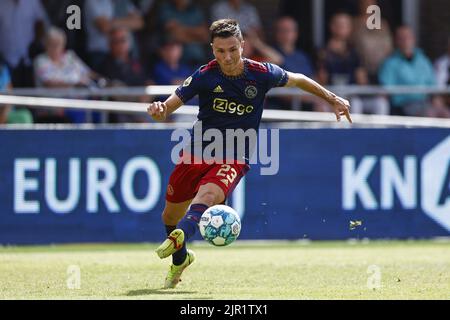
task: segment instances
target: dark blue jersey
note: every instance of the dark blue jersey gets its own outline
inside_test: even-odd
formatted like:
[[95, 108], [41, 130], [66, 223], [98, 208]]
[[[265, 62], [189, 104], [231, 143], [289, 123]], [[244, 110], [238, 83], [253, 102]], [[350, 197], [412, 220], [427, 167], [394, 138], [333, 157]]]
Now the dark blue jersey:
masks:
[[263, 110], [263, 106], [265, 95], [271, 88], [283, 86], [287, 83], [288, 77], [286, 71], [276, 65], [268, 63], [261, 63], [248, 59], [244, 59], [244, 72], [239, 76], [232, 77], [223, 74], [216, 59], [201, 67], [179, 87], [176, 91], [177, 96], [185, 103], [196, 95], [199, 94], [199, 109], [198, 120], [202, 121], [203, 129], [216, 128], [220, 130], [241, 128], [245, 130], [251, 128], [258, 129]]
[[202, 66], [191, 76], [184, 81], [183, 85], [177, 88], [176, 95], [185, 103], [195, 96], [199, 95], [199, 108], [198, 119], [201, 123], [203, 132], [209, 129], [217, 129], [224, 133], [226, 129], [241, 129], [245, 130], [252, 129], [257, 130], [262, 116], [265, 95], [271, 88], [283, 86], [287, 83], [288, 79], [286, 71], [276, 65], [268, 63], [261, 63], [248, 59], [244, 59], [244, 72], [238, 76], [227, 76], [221, 70], [216, 60], [211, 61], [206, 65]]

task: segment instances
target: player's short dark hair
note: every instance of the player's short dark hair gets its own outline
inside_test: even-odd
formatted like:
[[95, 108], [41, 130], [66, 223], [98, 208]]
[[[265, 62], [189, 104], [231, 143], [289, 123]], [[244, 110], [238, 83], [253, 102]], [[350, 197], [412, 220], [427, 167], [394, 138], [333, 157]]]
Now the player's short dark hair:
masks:
[[214, 38], [218, 37], [222, 38], [235, 37], [242, 41], [243, 39], [242, 33], [239, 25], [237, 21], [233, 19], [222, 19], [215, 21], [211, 24], [210, 29], [211, 44], [213, 42]]

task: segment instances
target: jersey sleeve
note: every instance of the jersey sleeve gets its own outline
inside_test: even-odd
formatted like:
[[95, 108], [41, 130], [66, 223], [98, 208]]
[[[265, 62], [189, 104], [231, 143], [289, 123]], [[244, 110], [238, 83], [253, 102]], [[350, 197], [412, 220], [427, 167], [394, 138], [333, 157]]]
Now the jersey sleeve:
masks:
[[281, 87], [285, 86], [288, 80], [288, 76], [286, 70], [274, 64], [269, 63], [265, 63], [268, 69], [269, 79], [268, 78], [268, 83], [269, 89], [275, 87]]
[[195, 96], [200, 92], [201, 78], [200, 69], [196, 71], [184, 81], [182, 85], [181, 85], [176, 89], [175, 94], [185, 103], [191, 99]]

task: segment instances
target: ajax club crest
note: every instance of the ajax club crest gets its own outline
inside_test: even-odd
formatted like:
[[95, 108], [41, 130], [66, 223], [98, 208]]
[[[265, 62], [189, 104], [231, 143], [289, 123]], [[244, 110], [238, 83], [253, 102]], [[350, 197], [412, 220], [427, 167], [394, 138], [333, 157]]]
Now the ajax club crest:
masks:
[[246, 87], [244, 93], [245, 91], [245, 96], [250, 99], [251, 99], [255, 98], [258, 92], [256, 87], [252, 85], [250, 85]]

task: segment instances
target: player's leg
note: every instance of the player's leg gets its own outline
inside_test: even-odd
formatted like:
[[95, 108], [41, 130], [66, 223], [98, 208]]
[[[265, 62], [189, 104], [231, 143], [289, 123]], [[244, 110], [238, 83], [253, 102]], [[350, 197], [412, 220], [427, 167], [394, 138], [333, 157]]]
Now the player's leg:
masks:
[[198, 224], [203, 213], [206, 209], [214, 205], [223, 203], [249, 169], [249, 165], [242, 163], [235, 163], [231, 164], [217, 164], [212, 166], [208, 172], [201, 180], [196, 194], [188, 212], [178, 225], [177, 230], [182, 230], [184, 234], [184, 242], [182, 248], [173, 254], [174, 264], [180, 263], [186, 260], [188, 252], [186, 245], [187, 240], [193, 236], [198, 228]]
[[[162, 215], [162, 219], [165, 226], [168, 238], [158, 247], [157, 252], [158, 255], [163, 256], [169, 255], [173, 252], [173, 248], [180, 248], [184, 243], [184, 232], [177, 228], [177, 224], [185, 214], [192, 200], [185, 201], [180, 203], [174, 203], [166, 200], [166, 205]], [[176, 265], [172, 263], [167, 274], [165, 279], [164, 288], [174, 288], [181, 280], [181, 276], [183, 272], [188, 266], [194, 262], [195, 258], [195, 252], [189, 251], [184, 260], [180, 263]], [[168, 250], [168, 253], [163, 251]]]
[[221, 188], [213, 183], [207, 183], [200, 186], [188, 211], [187, 209], [191, 200], [179, 204], [175, 204], [167, 201], [168, 205], [163, 214], [163, 219], [168, 237], [155, 251], [161, 259], [173, 255], [173, 265], [180, 265], [185, 261], [187, 252], [185, 242], [194, 235], [198, 227], [198, 223], [203, 212], [209, 207], [223, 202], [225, 198], [225, 193]]
[[193, 200], [188, 212], [186, 214], [177, 225], [177, 230], [181, 230], [184, 236], [184, 240], [180, 249], [173, 254], [173, 261], [174, 265], [180, 265], [185, 261], [188, 254], [187, 245], [186, 247], [187, 240], [194, 236], [198, 228], [198, 224], [202, 215], [205, 210], [214, 205], [222, 203], [225, 199], [225, 191], [215, 183], [207, 183], [200, 186], [196, 195]]
[[163, 214], [163, 220], [166, 226], [166, 230], [168, 234], [168, 238], [157, 248], [156, 252], [161, 257], [166, 257], [172, 254], [173, 261], [165, 280], [164, 288], [175, 288], [180, 281], [181, 276], [183, 272], [189, 265], [193, 263], [195, 259], [195, 255], [193, 251], [186, 248], [186, 241], [195, 234], [201, 216], [208, 207], [214, 205], [217, 201], [222, 202], [225, 198], [224, 192], [216, 185], [209, 183], [200, 187], [187, 213], [175, 227], [176, 222], [183, 216], [190, 202], [190, 200], [177, 205], [169, 202]]
[[[158, 249], [162, 247], [168, 247], [171, 249], [167, 253], [173, 254], [173, 262], [165, 281], [165, 288], [173, 288], [179, 283], [182, 272], [196, 259], [193, 251], [186, 248], [186, 243], [188, 239], [194, 235], [198, 227], [198, 223], [203, 212], [209, 207], [224, 202], [226, 198], [233, 190], [239, 181], [250, 168], [244, 164], [236, 164], [234, 165], [217, 165], [207, 166], [205, 171], [202, 169], [194, 169], [192, 173], [200, 176], [200, 180], [196, 183], [190, 183], [185, 187], [190, 188], [195, 187], [188, 192], [193, 191], [195, 195], [188, 211], [178, 224], [176, 229], [170, 233], [168, 237]], [[177, 194], [179, 180], [175, 179], [178, 175], [175, 173], [171, 179], [173, 188], [171, 191], [172, 195], [168, 194], [165, 196], [169, 200]], [[177, 248], [179, 243], [178, 238], [183, 239], [183, 244], [181, 248]], [[188, 174], [185, 174], [183, 180], [187, 179]], [[173, 223], [173, 220], [166, 222]], [[161, 258], [165, 257], [160, 255]]]
[[168, 257], [181, 247], [180, 243], [184, 242], [184, 234], [177, 231], [176, 226], [181, 219], [185, 215], [190, 203], [195, 196], [196, 190], [196, 185], [200, 182], [201, 176], [198, 171], [198, 166], [191, 165], [181, 162], [175, 166], [175, 167], [169, 179], [169, 182], [166, 191], [166, 205], [162, 215], [162, 219], [166, 229], [167, 238], [156, 250], [157, 255], [162, 259]]
[[162, 220], [165, 226], [166, 232], [168, 239], [173, 242], [165, 241], [162, 245], [157, 248], [156, 253], [162, 258], [170, 256], [174, 252], [174, 248], [180, 248], [184, 241], [184, 234], [179, 232], [174, 232], [177, 227], [178, 222], [182, 219], [186, 212], [192, 200], [193, 199], [178, 203], [171, 202], [166, 200], [165, 207], [162, 216]]

